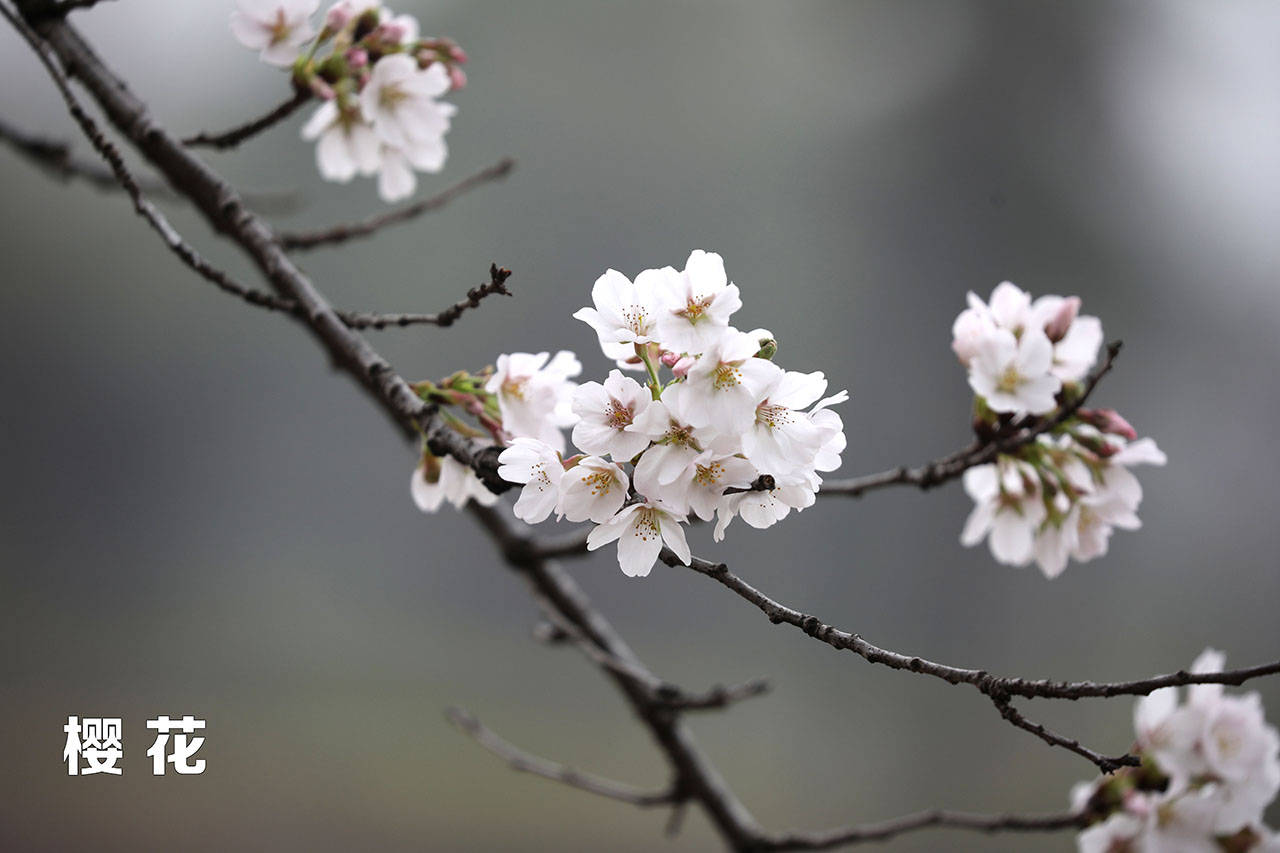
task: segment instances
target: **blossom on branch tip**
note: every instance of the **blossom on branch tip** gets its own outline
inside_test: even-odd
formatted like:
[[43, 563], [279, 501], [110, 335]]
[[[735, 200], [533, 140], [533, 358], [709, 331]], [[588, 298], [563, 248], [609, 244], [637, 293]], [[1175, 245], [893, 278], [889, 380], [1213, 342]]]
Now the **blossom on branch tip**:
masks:
[[297, 59], [301, 47], [316, 34], [309, 18], [318, 10], [320, 0], [237, 0], [237, 9], [232, 13], [230, 24], [233, 35], [243, 46], [259, 51], [262, 61], [275, 66], [288, 67]]
[[617, 270], [608, 270], [598, 278], [592, 288], [593, 307], [583, 307], [572, 316], [590, 325], [596, 332], [602, 346], [623, 344], [626, 348], [615, 348], [613, 358], [633, 353], [629, 345], [649, 343], [655, 339], [657, 320], [656, 290], [657, 282], [675, 274], [669, 267], [663, 270], [647, 270], [638, 275], [634, 283]]
[[347, 183], [357, 174], [367, 176], [377, 173], [382, 164], [381, 144], [371, 126], [364, 122], [357, 111], [342, 110], [335, 101], [327, 101], [318, 108], [301, 130], [302, 138], [309, 140], [318, 140], [316, 151], [317, 166], [324, 180]]
[[577, 420], [570, 408], [575, 385], [570, 380], [581, 372], [581, 364], [572, 352], [561, 351], [553, 358], [546, 352], [536, 354], [514, 353], [498, 356], [496, 372], [486, 381], [485, 391], [496, 396], [505, 430], [511, 435], [538, 438], [560, 452], [565, 448], [561, 428], [571, 426]]
[[727, 327], [717, 335], [689, 369], [684, 384], [685, 410], [690, 423], [695, 426], [709, 428], [724, 434], [740, 434], [750, 429], [756, 417], [756, 407], [760, 397], [782, 371], [770, 361], [754, 357], [760, 345], [754, 336]]
[[1042, 331], [1033, 329], [1025, 330], [1020, 339], [1006, 329], [998, 329], [979, 343], [969, 363], [969, 384], [992, 411], [1006, 413], [1044, 414], [1056, 408], [1055, 396], [1061, 387], [1061, 380], [1049, 373], [1053, 356], [1052, 344]]

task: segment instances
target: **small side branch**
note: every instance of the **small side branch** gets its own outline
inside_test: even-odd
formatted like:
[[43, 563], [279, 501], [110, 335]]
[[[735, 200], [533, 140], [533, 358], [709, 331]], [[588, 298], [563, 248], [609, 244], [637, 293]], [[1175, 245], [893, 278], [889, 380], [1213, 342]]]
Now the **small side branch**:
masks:
[[858, 497], [869, 491], [893, 485], [908, 485], [927, 490], [959, 477], [970, 468], [994, 461], [1001, 454], [1010, 453], [1034, 441], [1041, 435], [1051, 432], [1075, 414], [1087, 401], [1101, 380], [1111, 369], [1122, 347], [1121, 340], [1107, 344], [1104, 358], [1087, 379], [1081, 394], [1051, 416], [1030, 418], [1012, 426], [1006, 434], [989, 441], [978, 441], [959, 451], [915, 468], [901, 467], [856, 478], [829, 481], [822, 484], [819, 494]]
[[515, 166], [514, 158], [506, 158], [496, 164], [466, 178], [453, 186], [434, 196], [359, 222], [342, 224], [319, 230], [302, 232], [283, 232], [278, 236], [286, 250], [304, 250], [323, 246], [339, 244], [353, 239], [370, 236], [384, 228], [411, 220], [426, 213], [440, 209], [458, 197], [480, 186], [507, 176]]
[[312, 98], [311, 92], [305, 89], [297, 89], [290, 99], [277, 106], [265, 114], [246, 123], [223, 132], [217, 133], [202, 132], [182, 140], [182, 144], [189, 147], [207, 147], [223, 150], [235, 147], [247, 139], [266, 130], [287, 118]]
[[1005, 720], [1017, 727], [1030, 732], [1052, 746], [1059, 746], [1085, 758], [1097, 766], [1102, 773], [1110, 774], [1123, 767], [1140, 767], [1141, 761], [1138, 757], [1128, 754], [1115, 757], [1108, 757], [1084, 746], [1077, 741], [1057, 734], [1041, 724], [1030, 721], [1012, 706], [1007, 699], [994, 699], [995, 706]]
[[674, 804], [682, 799], [674, 788], [662, 791], [648, 791], [581, 771], [530, 753], [510, 743], [485, 726], [471, 713], [459, 708], [451, 708], [446, 711], [447, 720], [487, 750], [506, 762], [513, 770], [530, 773], [584, 791], [640, 807], [648, 807]]
[[1087, 826], [1088, 816], [1075, 812], [1040, 815], [1026, 815], [1006, 814], [986, 815], [940, 810], [929, 810], [890, 820], [821, 832], [790, 832], [770, 838], [762, 849], [776, 851], [801, 850], [824, 850], [852, 844], [887, 840], [906, 833], [931, 828], [950, 828], [971, 830], [989, 833], [1004, 832], [1053, 832]]

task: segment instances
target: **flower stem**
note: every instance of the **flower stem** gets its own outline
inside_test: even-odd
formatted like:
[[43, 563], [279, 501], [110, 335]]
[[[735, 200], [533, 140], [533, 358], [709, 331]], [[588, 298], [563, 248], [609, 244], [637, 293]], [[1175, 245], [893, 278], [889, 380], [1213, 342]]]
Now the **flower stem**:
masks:
[[649, 353], [648, 345], [634, 344], [635, 352], [645, 366], [649, 377], [649, 386], [653, 400], [659, 400], [661, 396], [662, 386], [656, 368], [651, 359]]

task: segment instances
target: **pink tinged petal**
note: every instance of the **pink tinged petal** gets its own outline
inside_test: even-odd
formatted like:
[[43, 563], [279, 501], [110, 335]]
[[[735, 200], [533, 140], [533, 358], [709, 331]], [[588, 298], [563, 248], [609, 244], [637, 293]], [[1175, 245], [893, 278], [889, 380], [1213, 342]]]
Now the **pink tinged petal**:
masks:
[[[1213, 704], [1224, 695], [1224, 687], [1220, 684], [1203, 684], [1188, 686], [1188, 704], [1200, 707], [1207, 707]], [[1224, 671], [1226, 662], [1225, 654], [1215, 649], [1207, 648], [1196, 659], [1189, 670], [1193, 673], [1200, 674], [1214, 673]]]
[[975, 502], [982, 502], [991, 500], [998, 494], [1000, 486], [1000, 477], [997, 466], [993, 464], [984, 464], [966, 470], [963, 475], [963, 484], [966, 492]]
[[553, 487], [540, 485], [535, 482], [530, 482], [522, 491], [513, 508], [516, 517], [530, 524], [538, 523], [546, 519], [555, 508], [558, 498], [558, 491]]
[[1152, 746], [1152, 738], [1172, 715], [1178, 704], [1178, 692], [1176, 688], [1169, 687], [1159, 689], [1138, 699], [1134, 707], [1134, 727], [1140, 744], [1146, 747]]
[[236, 11], [231, 14], [230, 21], [230, 28], [235, 38], [245, 47], [256, 50], [262, 50], [270, 44], [271, 34], [268, 28], [241, 11]]
[[1004, 328], [1011, 330], [1017, 329], [1025, 323], [1030, 312], [1030, 296], [1015, 285], [1008, 281], [1000, 283], [994, 290], [990, 300], [990, 310], [997, 323]]
[[398, 152], [389, 152], [384, 155], [379, 174], [378, 185], [379, 196], [384, 202], [391, 203], [405, 198], [411, 195], [416, 187], [416, 177], [403, 155]]
[[[261, 51], [260, 58], [268, 64], [279, 67], [290, 67], [298, 57], [300, 52], [299, 42], [290, 38], [285, 40], [269, 45]], [[310, 36], [304, 36], [303, 41]]]
[[324, 133], [320, 138], [316, 147], [317, 166], [322, 177], [326, 180], [345, 183], [351, 180], [356, 173], [356, 164], [351, 156], [344, 133], [340, 128], [335, 127]]
[[428, 140], [415, 142], [405, 150], [405, 155], [416, 170], [431, 173], [436, 173], [442, 170], [447, 159], [448, 151], [445, 141], [440, 137]]
[[976, 504], [968, 516], [960, 537], [961, 544], [966, 547], [971, 547], [981, 542], [990, 530], [995, 518], [995, 504], [987, 502]]
[[687, 566], [691, 564], [691, 552], [681, 525], [670, 515], [662, 514], [660, 517], [661, 537], [666, 544], [680, 559], [683, 564]]
[[312, 115], [304, 125], [301, 131], [302, 138], [309, 141], [317, 139], [320, 135], [338, 120], [339, 112], [336, 104], [331, 100], [321, 105]]
[[379, 170], [382, 160], [381, 144], [372, 128], [363, 124], [352, 125], [347, 134], [349, 151], [360, 174], [366, 176], [371, 176]]
[[992, 524], [989, 540], [989, 546], [994, 557], [1000, 562], [1021, 567], [1031, 561], [1033, 550], [1033, 526], [1023, 517], [1011, 511], [1006, 510], [997, 513]]
[[1130, 443], [1111, 458], [1112, 463], [1121, 465], [1150, 464], [1160, 466], [1166, 465], [1167, 456], [1158, 447], [1153, 439], [1146, 437]]
[[1053, 356], [1053, 346], [1042, 330], [1028, 329], [1023, 334], [1019, 341], [1016, 362], [1019, 372], [1026, 377], [1035, 377], [1048, 372], [1052, 364]]
[[1021, 385], [1016, 396], [1020, 403], [1020, 407], [1030, 414], [1044, 414], [1054, 410], [1057, 406], [1056, 395], [1061, 389], [1061, 382], [1055, 375], [1043, 375]]

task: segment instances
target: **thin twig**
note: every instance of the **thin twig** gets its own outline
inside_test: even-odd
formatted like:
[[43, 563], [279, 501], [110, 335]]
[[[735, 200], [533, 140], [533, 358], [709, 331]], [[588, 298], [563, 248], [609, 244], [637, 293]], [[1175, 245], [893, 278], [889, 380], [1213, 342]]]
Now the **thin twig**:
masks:
[[1117, 757], [1108, 757], [1080, 744], [1078, 740], [1065, 737], [1057, 734], [1043, 725], [1029, 720], [1012, 706], [1007, 699], [994, 699], [995, 706], [1005, 720], [1018, 727], [1034, 734], [1052, 746], [1059, 746], [1085, 758], [1097, 766], [1102, 773], [1109, 774], [1125, 766], [1136, 767], [1141, 765], [1141, 758], [1127, 753]]
[[951, 828], [972, 830], [990, 833], [1003, 831], [1026, 832], [1049, 832], [1085, 827], [1089, 819], [1088, 815], [1074, 812], [1040, 815], [1026, 815], [1006, 814], [986, 815], [940, 810], [929, 810], [886, 821], [814, 833], [790, 832], [775, 836], [762, 849], [775, 851], [798, 850], [824, 850], [852, 844], [886, 840], [906, 833], [929, 828]]
[[513, 158], [506, 158], [496, 164], [468, 177], [451, 187], [434, 196], [356, 223], [342, 224], [320, 230], [301, 232], [283, 232], [279, 235], [282, 245], [289, 250], [303, 250], [322, 246], [339, 244], [352, 239], [369, 236], [386, 227], [413, 219], [421, 215], [438, 209], [472, 189], [507, 176], [515, 166]]
[[1080, 394], [1050, 416], [1036, 417], [1010, 427], [1006, 434], [989, 441], [978, 441], [957, 452], [915, 468], [901, 467], [856, 478], [826, 481], [822, 484], [819, 494], [858, 497], [872, 490], [893, 485], [911, 485], [926, 490], [961, 476], [967, 469], [994, 461], [1001, 454], [1010, 453], [1036, 440], [1040, 435], [1049, 433], [1073, 416], [1086, 402], [1101, 380], [1111, 369], [1122, 347], [1122, 341], [1115, 341], [1108, 344], [1102, 361], [1089, 376]]
[[312, 98], [312, 93], [306, 89], [296, 89], [290, 99], [282, 103], [263, 115], [241, 125], [219, 133], [202, 132], [182, 140], [182, 144], [189, 147], [209, 147], [221, 150], [235, 147], [245, 140], [263, 131], [284, 120]]
[[499, 757], [515, 771], [530, 773], [584, 791], [640, 807], [669, 805], [678, 801], [674, 790], [650, 792], [629, 785], [586, 773], [528, 752], [512, 744], [485, 726], [470, 712], [456, 707], [447, 709], [445, 718], [491, 753]]

